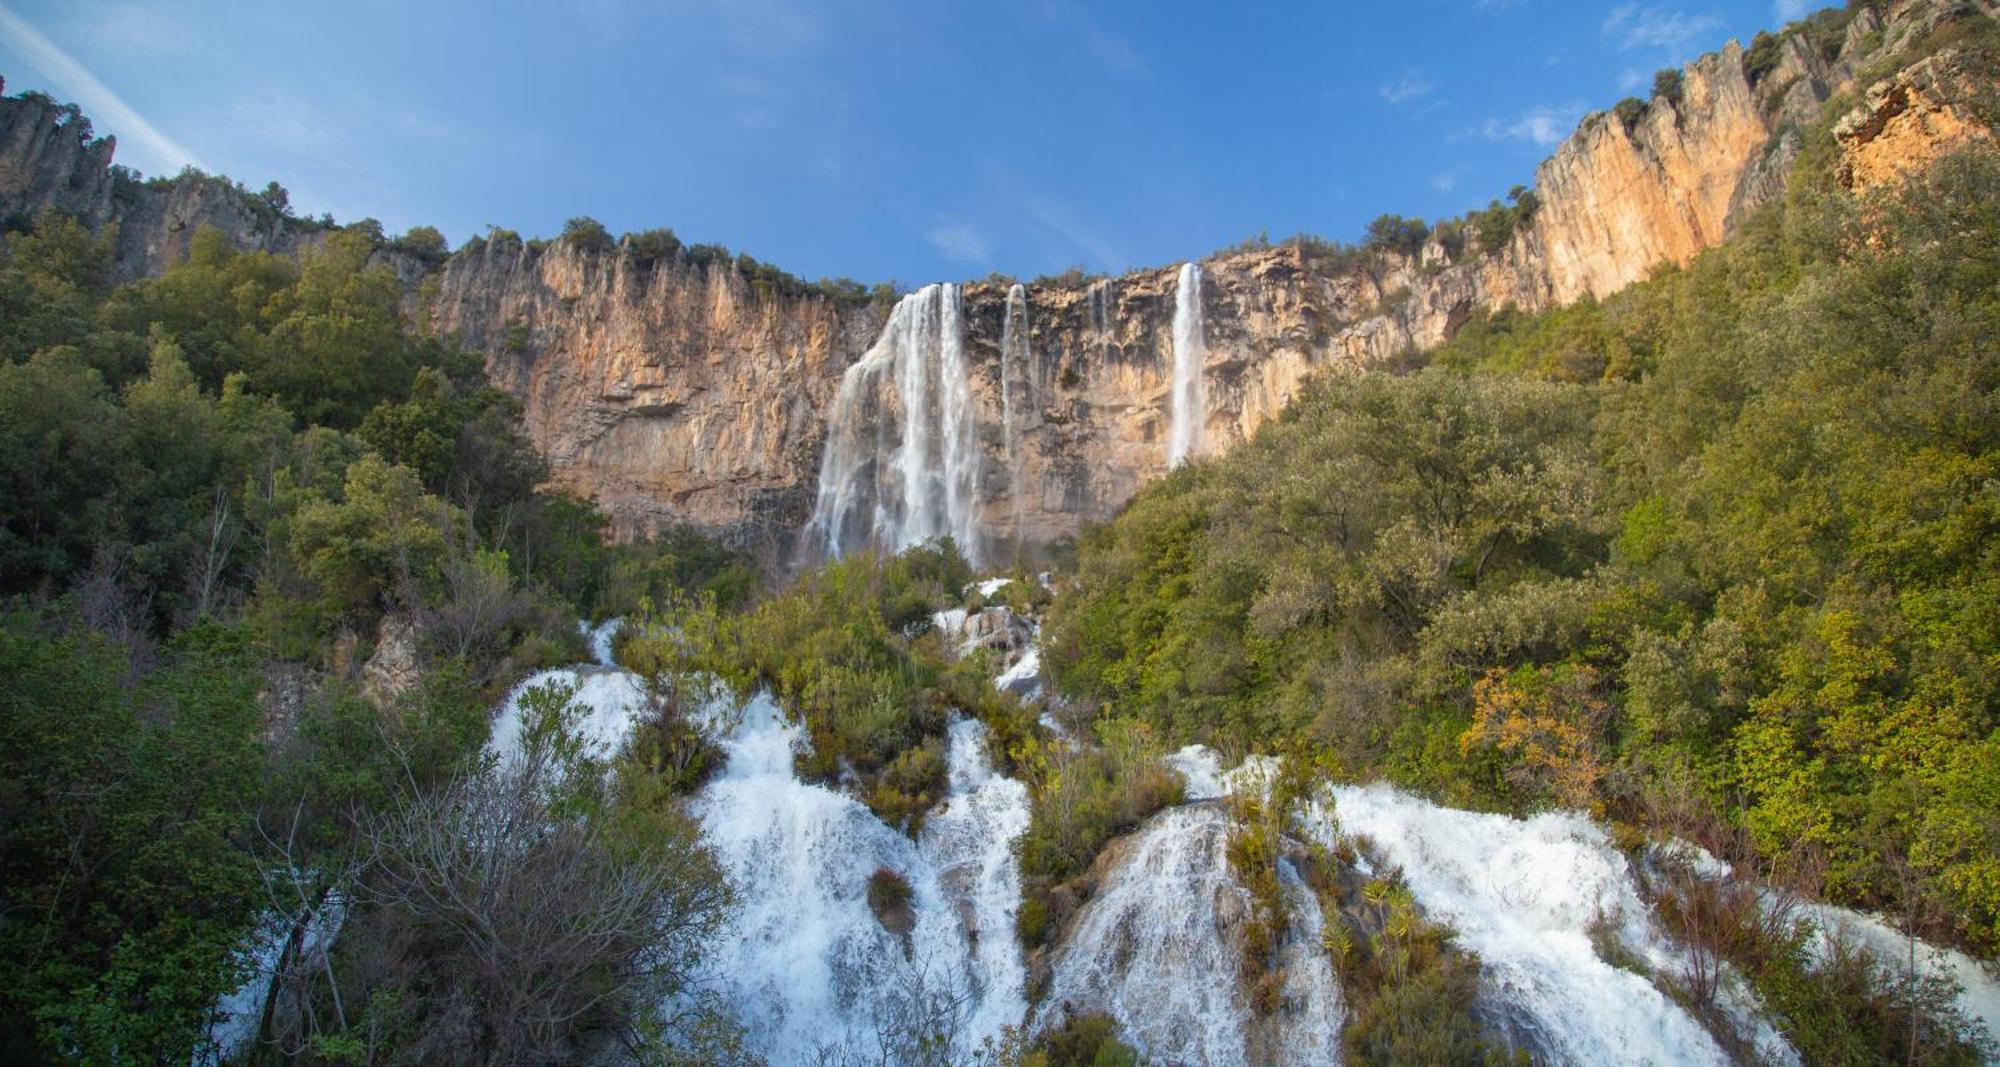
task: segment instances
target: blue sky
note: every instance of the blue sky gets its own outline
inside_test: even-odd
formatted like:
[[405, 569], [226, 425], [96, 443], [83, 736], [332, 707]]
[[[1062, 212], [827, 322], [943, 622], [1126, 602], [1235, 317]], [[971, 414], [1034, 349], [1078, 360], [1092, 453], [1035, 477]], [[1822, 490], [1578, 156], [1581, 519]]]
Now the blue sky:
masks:
[[256, 187], [278, 179], [303, 213], [379, 218], [391, 232], [430, 222], [457, 243], [492, 224], [548, 236], [572, 215], [592, 214], [616, 231], [671, 225], [685, 240], [723, 243], [806, 276], [839, 275], [912, 284], [1002, 271], [1026, 277], [1076, 266], [1108, 271], [1188, 259], [1265, 230], [1275, 239], [1301, 230], [1351, 241], [1375, 214], [1454, 215], [1522, 182], [1580, 115], [1650, 86], [1652, 72], [1803, 13], [1803, 0], [1408, 0], [1404, 4], [1034, 0], [889, 4], [771, 0], [558, 0], [271, 2], [171, 0], [0, 0], [0, 70], [10, 94], [34, 87], [83, 104], [100, 131], [119, 135], [119, 161], [156, 174], [193, 162]]

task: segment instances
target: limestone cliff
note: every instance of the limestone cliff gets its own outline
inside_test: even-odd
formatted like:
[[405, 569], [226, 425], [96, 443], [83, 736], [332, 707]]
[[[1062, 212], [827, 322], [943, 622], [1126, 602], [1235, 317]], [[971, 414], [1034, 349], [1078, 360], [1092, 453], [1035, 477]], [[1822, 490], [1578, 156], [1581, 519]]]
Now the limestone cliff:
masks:
[[680, 256], [650, 262], [626, 250], [608, 255], [579, 251], [560, 242], [537, 248], [503, 236], [452, 258], [426, 304], [431, 327], [485, 354], [494, 383], [521, 399], [528, 431], [562, 482], [598, 500], [614, 519], [614, 534], [627, 538], [663, 524], [686, 522], [725, 532], [737, 541], [782, 550], [784, 534], [802, 524], [810, 507], [823, 415], [843, 367], [868, 345], [887, 312], [883, 304], [761, 292], [728, 263], [697, 265]]
[[[1590, 115], [1535, 172], [1535, 205], [1496, 247], [1434, 239], [1418, 254], [1358, 253], [1308, 241], [1222, 253], [1202, 262], [1206, 448], [1229, 448], [1282, 408], [1311, 374], [1378, 367], [1441, 342], [1478, 311], [1511, 305], [1529, 311], [1617, 291], [1663, 263], [1680, 263], [1723, 239], [1752, 211], [1780, 194], [1806, 136], [1836, 98], [1843, 177], [1862, 187], [1967, 140], [1992, 137], [1968, 96], [1992, 91], [1993, 74], [1911, 46], [1993, 13], [1990, 2], [1896, 0], [1759, 42], [1749, 53], [1733, 43], [1684, 67], [1676, 93]], [[557, 480], [600, 501], [621, 537], [687, 521], [784, 556], [813, 511], [829, 416], [844, 373], [871, 348], [891, 315], [888, 301], [753, 278], [726, 259], [621, 246], [599, 252], [496, 234], [435, 267], [383, 245], [382, 256], [410, 285], [413, 322], [485, 354], [494, 381], [521, 399], [529, 433], [550, 459]], [[1006, 355], [1008, 285], [976, 281], [957, 290], [981, 545], [997, 558], [1019, 545], [1045, 543], [1115, 511], [1140, 485], [1166, 471], [1177, 269], [1165, 266], [1106, 279], [1058, 278], [1025, 286], [1014, 349]], [[278, 214], [231, 182], [196, 175], [145, 183], [111, 165], [112, 143], [85, 137], [76, 117], [45, 100], [0, 100], [0, 215], [17, 217], [52, 207], [117, 230], [117, 278], [155, 274], [183, 253], [197, 228], [215, 225], [240, 247], [300, 254], [324, 231]]]

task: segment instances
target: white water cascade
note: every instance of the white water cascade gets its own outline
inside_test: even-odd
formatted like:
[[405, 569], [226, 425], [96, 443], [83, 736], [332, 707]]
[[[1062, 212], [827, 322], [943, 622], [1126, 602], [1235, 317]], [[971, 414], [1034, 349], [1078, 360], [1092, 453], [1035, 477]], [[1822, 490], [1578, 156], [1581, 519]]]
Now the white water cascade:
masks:
[[[1533, 1029], [1528, 1036], [1562, 1063], [1728, 1064], [1732, 1061], [1700, 1022], [1645, 978], [1600, 959], [1590, 937], [1592, 923], [1608, 923], [1621, 942], [1654, 970], [1673, 971], [1685, 965], [1682, 951], [1657, 930], [1625, 859], [1598, 825], [1575, 813], [1546, 813], [1526, 819], [1443, 808], [1383, 784], [1331, 789], [1341, 830], [1367, 836], [1387, 861], [1400, 867], [1417, 903], [1429, 917], [1452, 927], [1483, 963], [1482, 992]], [[1721, 1004], [1739, 1033], [1752, 1041], [1759, 1064], [1798, 1063], [1796, 1054], [1772, 1027], [1754, 1014], [1754, 1001], [1742, 988], [1726, 991]]]
[[1167, 459], [1170, 467], [1179, 465], [1203, 452], [1207, 410], [1203, 375], [1206, 358], [1201, 290], [1203, 275], [1200, 265], [1190, 261], [1183, 265], [1179, 273], [1172, 330], [1173, 370], [1170, 410], [1171, 417]]
[[[994, 773], [985, 760], [983, 727], [967, 721], [951, 729], [949, 795], [916, 842], [884, 824], [852, 797], [797, 779], [792, 760], [804, 737], [767, 696], [746, 707], [741, 725], [725, 744], [729, 760], [722, 774], [699, 795], [694, 809], [740, 897], [739, 912], [715, 950], [723, 991], [756, 1048], [773, 1063], [804, 1063], [856, 1055], [895, 1057], [896, 1042], [917, 1035], [906, 1030], [947, 1002], [957, 1001], [955, 1059], [962, 1060], [1025, 1013], [1025, 969], [1012, 926], [1020, 889], [1011, 847], [1029, 820], [1024, 786]], [[906, 941], [883, 927], [866, 902], [868, 878], [881, 867], [897, 872], [910, 884], [915, 922]]]
[[927, 286], [899, 300], [876, 343], [844, 374], [829, 421], [814, 512], [808, 527], [808, 541], [833, 557], [870, 543], [891, 551], [948, 535], [976, 562], [980, 553], [979, 508], [979, 459], [974, 436], [975, 415], [964, 356], [961, 289], [953, 283]]
[[1329, 957], [1318, 945], [1318, 907], [1287, 863], [1280, 868], [1291, 912], [1287, 941], [1279, 949], [1285, 972], [1281, 1009], [1272, 1020], [1257, 1021], [1241, 978], [1241, 944], [1233, 932], [1251, 915], [1251, 895], [1235, 881], [1226, 853], [1231, 818], [1223, 806], [1211, 803], [1182, 806], [1154, 816], [1134, 838], [1112, 846], [1124, 850], [1056, 954], [1042, 1022], [1056, 1023], [1062, 1011], [1108, 1014], [1119, 1022], [1124, 1039], [1152, 1061], [1216, 1067], [1248, 1063], [1319, 1064], [1337, 1061], [1343, 1012]]

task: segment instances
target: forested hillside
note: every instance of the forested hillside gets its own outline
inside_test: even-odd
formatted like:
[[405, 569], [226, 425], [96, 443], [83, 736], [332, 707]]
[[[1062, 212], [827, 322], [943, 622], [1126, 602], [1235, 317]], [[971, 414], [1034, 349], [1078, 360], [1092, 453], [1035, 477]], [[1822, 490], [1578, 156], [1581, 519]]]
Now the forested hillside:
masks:
[[[494, 701], [533, 668], [582, 658], [577, 617], [711, 581], [729, 603], [755, 581], [738, 561], [699, 538], [606, 550], [602, 517], [584, 502], [538, 489], [545, 467], [521, 436], [512, 402], [487, 386], [478, 361], [409, 330], [396, 277], [368, 264], [372, 235], [340, 232], [303, 260], [232, 252], [211, 230], [162, 278], [108, 288], [109, 238], [52, 214], [5, 238], [0, 289], [0, 678], [0, 882], [0, 1059], [186, 1063], [222, 995], [247, 975], [239, 948], [262, 912], [320, 911], [333, 887], [365, 896], [350, 874], [361, 864], [380, 877], [420, 862], [422, 820], [491, 818], [501, 772], [476, 760]], [[655, 997], [653, 941], [624, 928], [557, 959], [436, 968], [468, 947], [456, 913], [402, 897], [372, 900], [344, 928], [350, 986], [326, 991], [307, 1052], [342, 1060], [469, 1042], [522, 1050], [584, 1024], [623, 1023], [633, 997]], [[567, 803], [576, 834], [518, 859], [522, 894], [557, 893], [553, 858], [608, 879], [636, 857], [659, 862], [692, 889], [661, 904], [688, 909], [694, 930], [720, 913], [721, 885], [672, 805], [531, 797], [530, 810]], [[503, 902], [489, 921], [527, 923], [534, 905], [574, 917], [602, 904], [608, 881], [582, 882], [569, 900]], [[508, 1018], [555, 977], [607, 990], [537, 1002], [556, 1019]], [[411, 807], [423, 798], [471, 796], [487, 807]], [[500, 941], [520, 952], [541, 936], [518, 929]]]

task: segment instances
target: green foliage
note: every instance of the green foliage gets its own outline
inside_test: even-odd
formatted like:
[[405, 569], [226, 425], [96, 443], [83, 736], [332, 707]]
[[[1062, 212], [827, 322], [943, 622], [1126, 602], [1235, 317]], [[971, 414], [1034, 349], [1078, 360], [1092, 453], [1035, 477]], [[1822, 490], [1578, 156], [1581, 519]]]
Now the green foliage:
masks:
[[437, 228], [426, 225], [418, 225], [409, 229], [391, 243], [392, 248], [413, 256], [430, 265], [440, 264], [448, 257], [450, 252], [447, 240]]
[[1136, 1051], [1118, 1039], [1118, 1024], [1108, 1015], [1064, 1015], [1059, 1025], [1048, 1027], [1034, 1039], [1030, 1048], [1013, 1061], [1020, 1067], [1137, 1067], [1140, 1061]]
[[1390, 213], [1375, 218], [1367, 227], [1364, 246], [1374, 250], [1390, 252], [1407, 257], [1415, 257], [1421, 250], [1430, 233], [1430, 227], [1420, 218], [1405, 218]]
[[643, 592], [621, 656], [649, 676], [702, 671], [721, 679], [743, 697], [767, 688], [788, 712], [802, 719], [812, 743], [810, 753], [800, 756], [800, 774], [819, 781], [854, 775], [856, 793], [886, 820], [914, 834], [945, 788], [944, 732], [953, 713], [975, 716], [992, 728], [999, 753], [1025, 734], [1030, 715], [1009, 696], [997, 692], [977, 662], [954, 660], [929, 627], [933, 612], [958, 602], [973, 572], [950, 542], [913, 548], [896, 557], [856, 556], [808, 573], [787, 589], [740, 611], [723, 611], [711, 589], [697, 600], [686, 593], [704, 566], [679, 569], [688, 558], [728, 559], [684, 536], [680, 543], [700, 549], [691, 557], [655, 556], [675, 593], [657, 605]]
[[101, 1063], [188, 1060], [212, 1000], [241, 980], [234, 949], [262, 892], [251, 857], [236, 846], [259, 787], [261, 718], [246, 633], [237, 629], [201, 625], [182, 632], [151, 665], [69, 620], [8, 613], [0, 628], [0, 786], [0, 867], [8, 920], [0, 930], [0, 1045], [18, 1056]]
[[579, 216], [568, 220], [565, 224], [560, 238], [564, 244], [579, 251], [590, 253], [605, 253], [613, 250], [614, 242], [610, 234], [600, 222], [587, 216]]
[[1506, 204], [1496, 200], [1491, 201], [1486, 209], [1469, 213], [1464, 224], [1477, 238], [1480, 251], [1485, 254], [1497, 254], [1508, 245], [1519, 228], [1530, 223], [1539, 207], [1539, 199], [1536, 193], [1524, 186], [1516, 186], [1509, 192]]
[[1683, 71], [1677, 67], [1669, 67], [1656, 72], [1652, 86], [1652, 98], [1664, 100], [1678, 108], [1683, 100], [1685, 81]]
[[1647, 101], [1634, 97], [1625, 97], [1612, 107], [1612, 112], [1628, 135], [1632, 133], [1648, 113], [1649, 105]]
[[1341, 1035], [1348, 1061], [1363, 1064], [1404, 1064], [1499, 1065], [1527, 1061], [1489, 1043], [1470, 1009], [1479, 996], [1480, 961], [1456, 947], [1452, 930], [1425, 918], [1394, 868], [1381, 878], [1364, 878], [1355, 870], [1356, 846], [1343, 838], [1334, 851], [1318, 846], [1296, 859], [1320, 906], [1323, 947], [1332, 956], [1350, 1017]]
[[1747, 80], [1754, 86], [1774, 71], [1779, 61], [1779, 37], [1767, 31], [1760, 30], [1753, 38], [1750, 46], [1743, 54], [1743, 69]]
[[606, 616], [630, 615], [641, 611], [644, 603], [668, 604], [677, 596], [692, 598], [712, 597], [724, 612], [747, 604], [763, 583], [752, 559], [691, 527], [673, 526], [657, 531], [648, 539], [621, 544], [608, 551], [603, 587], [596, 604], [597, 613]]

